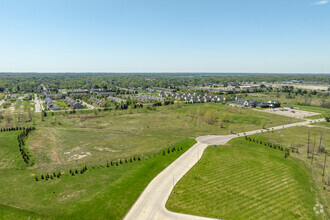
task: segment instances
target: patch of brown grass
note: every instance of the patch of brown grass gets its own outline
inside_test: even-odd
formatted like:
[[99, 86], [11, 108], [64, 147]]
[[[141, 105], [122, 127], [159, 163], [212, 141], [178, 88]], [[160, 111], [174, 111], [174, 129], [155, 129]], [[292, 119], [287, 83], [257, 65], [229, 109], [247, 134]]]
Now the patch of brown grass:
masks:
[[91, 119], [100, 117], [102, 116], [94, 115], [70, 115], [66, 117], [69, 119], [75, 118], [86, 119]]

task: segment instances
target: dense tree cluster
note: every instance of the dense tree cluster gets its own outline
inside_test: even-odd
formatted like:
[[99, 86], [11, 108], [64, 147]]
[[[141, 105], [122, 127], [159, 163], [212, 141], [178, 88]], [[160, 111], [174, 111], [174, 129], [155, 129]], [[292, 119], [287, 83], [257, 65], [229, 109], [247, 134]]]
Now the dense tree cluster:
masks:
[[143, 73], [137, 74], [101, 73], [0, 73], [0, 92], [3, 92], [7, 87], [10, 92], [37, 92], [42, 90], [40, 85], [43, 84], [52, 92], [56, 93], [61, 89], [91, 89], [91, 88], [117, 92], [120, 94], [129, 93], [129, 91], [124, 91], [118, 88], [139, 87], [147, 88], [151, 87], [170, 88], [174, 89], [181, 85], [190, 86], [213, 84], [217, 84], [221, 83], [225, 85], [229, 83], [246, 82], [272, 82], [270, 83], [294, 80], [303, 80], [306, 82], [315, 82], [330, 83], [330, 77], [326, 74], [243, 74], [197, 73]]

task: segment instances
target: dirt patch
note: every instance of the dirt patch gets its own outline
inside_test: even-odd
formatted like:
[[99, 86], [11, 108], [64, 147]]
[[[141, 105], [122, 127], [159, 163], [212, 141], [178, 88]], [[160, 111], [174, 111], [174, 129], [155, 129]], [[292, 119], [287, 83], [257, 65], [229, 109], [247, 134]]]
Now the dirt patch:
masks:
[[84, 154], [76, 154], [70, 155], [68, 159], [69, 161], [82, 159], [83, 158], [87, 156], [91, 156], [91, 153], [89, 152], [85, 152], [87, 153], [81, 152]]
[[69, 119], [76, 118], [85, 119], [89, 119], [98, 118], [102, 116], [94, 115], [71, 115], [66, 117]]
[[74, 148], [69, 151], [64, 153], [66, 156], [67, 154], [67, 159], [68, 161], [77, 160], [81, 159], [88, 156], [91, 156], [91, 153], [90, 152], [86, 152], [80, 151], [80, 147], [76, 147]]
[[103, 152], [101, 151], [112, 152], [121, 152], [118, 150], [113, 150], [109, 148], [105, 147], [105, 148], [98, 147], [94, 147], [94, 149]]

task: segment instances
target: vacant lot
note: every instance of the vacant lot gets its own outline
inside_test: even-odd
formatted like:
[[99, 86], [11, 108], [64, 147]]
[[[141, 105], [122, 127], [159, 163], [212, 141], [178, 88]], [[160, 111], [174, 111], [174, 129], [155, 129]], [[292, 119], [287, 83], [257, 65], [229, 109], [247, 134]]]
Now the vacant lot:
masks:
[[167, 203], [167, 208], [173, 211], [217, 218], [226, 219], [294, 219], [298, 218], [305, 219], [312, 219], [316, 217], [313, 208], [317, 201], [317, 196], [307, 168], [302, 162], [292, 157], [284, 158], [284, 152], [258, 144], [249, 142], [242, 138], [238, 138], [229, 142], [226, 146], [208, 147], [205, 152], [199, 163], [190, 170], [179, 182], [175, 187], [175, 193], [171, 195]]
[[[1, 167], [0, 172], [0, 212], [5, 219], [31, 218], [82, 219], [121, 219], [151, 179], [186, 150], [195, 143], [194, 138], [201, 135], [210, 134], [225, 134], [256, 129], [265, 125], [267, 127], [299, 121], [295, 119], [261, 112], [257, 114], [254, 110], [231, 108], [217, 104], [196, 105], [170, 106], [156, 108], [118, 111], [71, 114], [62, 112], [53, 115], [49, 112], [42, 122], [40, 115], [36, 114], [34, 120], [26, 124], [37, 127], [27, 138], [27, 145], [36, 159], [36, 163], [33, 167], [21, 168], [22, 159], [19, 152], [17, 140], [17, 132], [0, 132], [0, 140], [7, 139], [6, 143], [0, 142]], [[140, 161], [130, 162], [107, 167], [107, 161], [115, 161], [133, 158], [134, 156], [144, 158]], [[62, 177], [47, 181], [40, 179], [41, 175], [51, 174], [55, 171], [61, 171]], [[177, 151], [163, 156], [163, 149], [172, 146], [183, 147], [183, 151]], [[88, 171], [82, 175], [79, 172], [83, 166], [88, 166]], [[70, 176], [69, 169], [78, 169], [78, 174]], [[35, 181], [35, 176], [39, 177], [39, 181]]]
[[[1, 141], [0, 156], [6, 155], [7, 160], [1, 163], [0, 176], [0, 219], [28, 219], [29, 215], [33, 219], [122, 219], [123, 217], [142, 191], [153, 178], [162, 170], [172, 162], [186, 150], [195, 143], [195, 140], [187, 140], [177, 143], [176, 148], [182, 148], [183, 150], [168, 153], [164, 156], [160, 154], [132, 162], [107, 167], [106, 163], [90, 165], [87, 165], [88, 169], [83, 175], [79, 173], [74, 176], [69, 175], [69, 170], [61, 170], [62, 174], [61, 178], [48, 179], [48, 181], [40, 179], [40, 174], [31, 168], [23, 169], [19, 166], [21, 160], [16, 142], [17, 132], [0, 132], [0, 138], [6, 140], [10, 145], [4, 145]], [[39, 181], [35, 181], [36, 174], [39, 178]]]
[[45, 121], [40, 121], [36, 122], [37, 130], [30, 137], [28, 141], [29, 147], [34, 153], [37, 159], [37, 167], [41, 169], [48, 169], [50, 164], [58, 168], [72, 164], [82, 164], [96, 162], [103, 162], [108, 159], [121, 158], [133, 155], [156, 152], [177, 142], [187, 138], [195, 138], [202, 135], [213, 134], [226, 134], [251, 130], [258, 129], [264, 125], [267, 127], [299, 121], [296, 119], [260, 112], [256, 113], [255, 111], [248, 109], [240, 109], [227, 107], [219, 104], [206, 104], [204, 105], [195, 105], [173, 106], [163, 107], [156, 110], [131, 110], [107, 112], [95, 112], [98, 114], [80, 115], [59, 115], [46, 117]]

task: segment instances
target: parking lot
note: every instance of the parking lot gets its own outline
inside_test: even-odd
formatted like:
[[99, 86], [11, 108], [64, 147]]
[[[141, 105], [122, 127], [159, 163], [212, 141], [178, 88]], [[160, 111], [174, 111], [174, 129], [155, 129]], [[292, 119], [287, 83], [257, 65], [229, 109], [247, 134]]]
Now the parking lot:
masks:
[[311, 116], [318, 115], [319, 113], [305, 111], [301, 110], [285, 108], [277, 108], [275, 109], [270, 109], [262, 110], [266, 112], [267, 112], [281, 115], [291, 117], [302, 119], [303, 118]]

